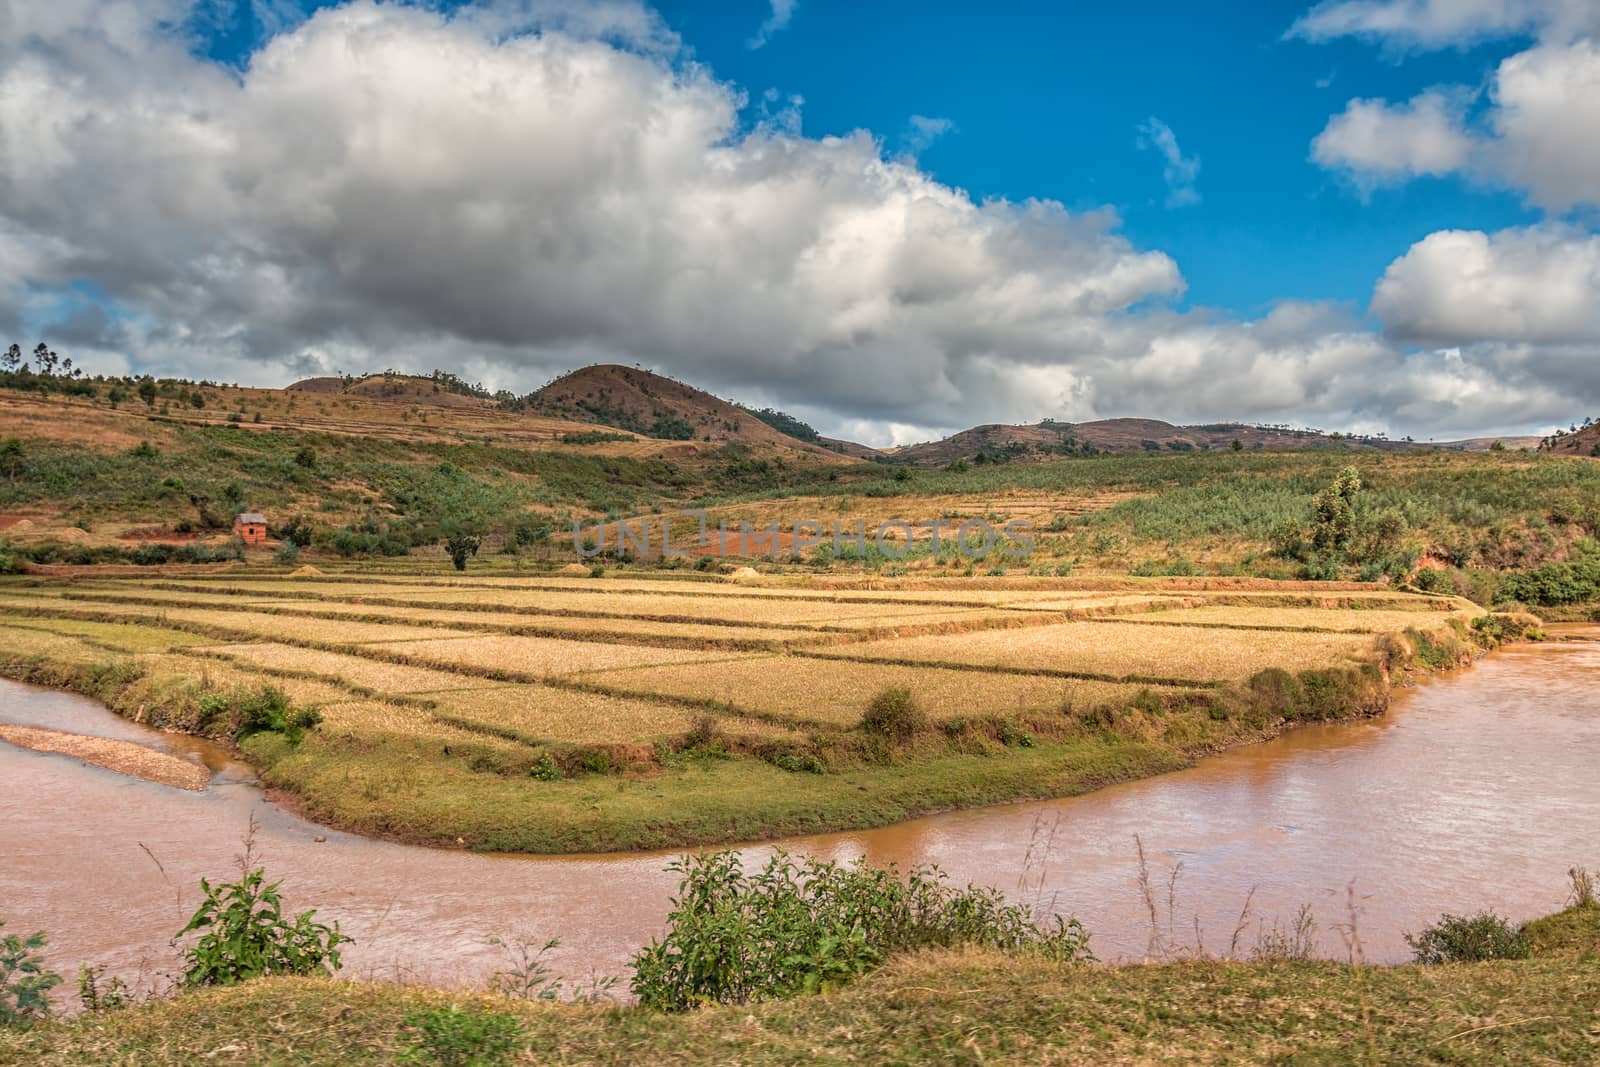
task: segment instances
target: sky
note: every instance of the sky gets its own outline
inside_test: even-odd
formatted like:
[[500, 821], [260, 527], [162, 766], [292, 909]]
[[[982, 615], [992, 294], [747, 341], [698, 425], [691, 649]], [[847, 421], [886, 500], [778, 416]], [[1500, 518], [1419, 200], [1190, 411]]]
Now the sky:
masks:
[[749, 404], [781, 406], [828, 433], [882, 445], [928, 439], [980, 423], [1139, 416], [1186, 422], [1240, 420], [1442, 439], [1488, 433], [1542, 433], [1600, 411], [1600, 4], [1592, 0], [1261, 0], [1249, 3], [849, 3], [824, 0], [476, 0], [467, 4], [253, 0], [0, 0], [0, 339], [47, 342], [92, 372], [172, 374], [274, 386], [311, 374], [442, 368], [520, 394], [588, 362], [638, 364]]

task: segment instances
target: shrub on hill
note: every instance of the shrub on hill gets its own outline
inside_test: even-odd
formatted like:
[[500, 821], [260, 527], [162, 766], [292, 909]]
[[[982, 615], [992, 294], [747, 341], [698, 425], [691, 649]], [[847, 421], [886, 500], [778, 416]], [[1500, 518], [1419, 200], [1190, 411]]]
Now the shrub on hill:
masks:
[[797, 439], [813, 443], [819, 443], [820, 435], [813, 427], [801, 420], [782, 411], [768, 407], [760, 409], [743, 408], [749, 413], [770, 427]]
[[1440, 920], [1417, 935], [1407, 934], [1404, 939], [1412, 949], [1417, 963], [1428, 965], [1451, 963], [1469, 963], [1508, 959], [1527, 959], [1531, 953], [1527, 937], [1503, 918], [1488, 911], [1469, 917], [1446, 914]]
[[1553, 563], [1505, 575], [1500, 582], [1497, 599], [1501, 602], [1518, 602], [1534, 606], [1561, 606], [1600, 599], [1600, 542], [1589, 540], [1580, 545], [1574, 557], [1567, 562]]
[[634, 956], [633, 990], [644, 1006], [663, 1011], [682, 1011], [710, 1004], [741, 1004], [825, 991], [842, 986], [879, 966], [893, 953], [936, 946], [974, 945], [1031, 952], [1062, 963], [1093, 962], [1087, 934], [1077, 920], [1056, 919], [1052, 927], [1040, 928], [1030, 908], [1006, 903], [999, 891], [979, 887], [953, 888], [935, 868], [915, 867], [903, 879], [896, 868], [795, 859], [780, 850], [758, 872], [747, 873], [737, 850], [685, 856], [668, 868], [683, 876], [669, 915], [667, 933]]

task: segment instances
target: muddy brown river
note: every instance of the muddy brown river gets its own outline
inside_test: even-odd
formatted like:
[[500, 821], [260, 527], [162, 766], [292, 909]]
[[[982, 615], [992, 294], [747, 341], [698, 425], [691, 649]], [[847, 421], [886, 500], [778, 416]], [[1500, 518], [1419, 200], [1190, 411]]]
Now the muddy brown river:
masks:
[[[1142, 839], [1171, 940], [1213, 951], [1227, 947], [1249, 898], [1243, 945], [1308, 903], [1318, 919], [1320, 952], [1342, 958], [1352, 895], [1365, 956], [1377, 962], [1407, 958], [1403, 935], [1445, 912], [1489, 908], [1519, 920], [1562, 906], [1568, 866], [1600, 862], [1600, 627], [1557, 627], [1560, 640], [1496, 652], [1471, 669], [1397, 694], [1390, 714], [1360, 724], [1314, 727], [1202, 761], [1194, 768], [1073, 799], [948, 813], [877, 830], [792, 840], [785, 847], [825, 857], [940, 864], [957, 882], [977, 881], [1083, 920], [1101, 959], [1143, 959], [1150, 941], [1151, 919], [1137, 887], [1136, 836]], [[563, 939], [548, 961], [569, 978], [625, 973], [626, 958], [660, 928], [675, 879], [663, 871], [670, 854], [552, 858], [477, 855], [376, 842], [318, 827], [268, 804], [246, 768], [202, 742], [143, 729], [82, 698], [0, 681], [0, 721], [143, 741], [203, 761], [218, 773], [203, 794], [138, 781], [70, 758], [0, 745], [0, 915], [9, 934], [48, 930], [50, 965], [70, 977], [85, 960], [148, 983], [176, 970], [171, 937], [198, 904], [198, 879], [233, 873], [245, 829], [254, 816], [258, 855], [293, 907], [316, 907], [357, 939], [346, 951], [346, 975], [446, 984], [480, 982], [505, 962], [493, 934]], [[1166, 886], [1176, 868], [1175, 904], [1168, 910]]]

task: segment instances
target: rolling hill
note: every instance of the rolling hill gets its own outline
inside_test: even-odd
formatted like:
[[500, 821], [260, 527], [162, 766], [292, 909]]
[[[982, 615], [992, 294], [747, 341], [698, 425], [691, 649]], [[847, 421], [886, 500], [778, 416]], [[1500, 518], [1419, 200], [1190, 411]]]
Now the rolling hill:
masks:
[[1561, 433], [1542, 440], [1539, 444], [1540, 450], [1560, 455], [1593, 456], [1600, 456], [1600, 422], [1595, 422], [1571, 432]]
[[1232, 449], [1236, 440], [1244, 451], [1293, 451], [1318, 448], [1399, 452], [1437, 449], [1485, 451], [1497, 444], [1509, 451], [1539, 448], [1540, 437], [1485, 437], [1439, 442], [1426, 442], [1324, 433], [1315, 430], [1227, 423], [1183, 426], [1146, 418], [1118, 418], [1075, 423], [1047, 420], [1031, 425], [987, 424], [938, 440], [879, 452], [893, 462], [931, 468], [959, 461], [1039, 461], [1066, 456], [1106, 453], [1187, 452]]
[[1031, 425], [990, 424], [963, 431], [942, 440], [903, 447], [886, 452], [894, 461], [919, 466], [940, 466], [960, 460], [1034, 460], [1099, 453], [1160, 452], [1185, 452], [1232, 448], [1236, 440], [1242, 449], [1282, 451], [1321, 447], [1395, 450], [1434, 447], [1373, 437], [1354, 437], [1324, 434], [1317, 431], [1223, 423], [1183, 427], [1155, 419], [1118, 418], [1072, 424], [1047, 420]]
[[615, 365], [596, 365], [576, 370], [543, 387], [522, 402], [528, 409], [545, 416], [612, 427], [653, 438], [718, 445], [740, 444], [764, 453], [777, 450], [835, 462], [849, 462], [853, 457], [847, 452], [797, 438], [776, 429], [749, 410], [678, 381], [643, 370]]

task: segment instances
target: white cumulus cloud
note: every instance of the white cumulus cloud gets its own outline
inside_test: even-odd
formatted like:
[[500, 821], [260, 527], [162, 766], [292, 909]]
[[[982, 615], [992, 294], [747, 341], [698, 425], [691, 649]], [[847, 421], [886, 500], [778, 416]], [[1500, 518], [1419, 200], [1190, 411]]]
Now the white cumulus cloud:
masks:
[[1312, 144], [1312, 158], [1322, 166], [1347, 170], [1360, 184], [1373, 185], [1406, 180], [1414, 177], [1443, 175], [1467, 168], [1474, 150], [1473, 139], [1462, 129], [1462, 102], [1438, 91], [1429, 91], [1400, 106], [1376, 99], [1352, 99], [1342, 113], [1334, 117]]
[[1390, 265], [1376, 287], [1372, 307], [1390, 332], [1403, 339], [1443, 345], [1488, 341], [1600, 345], [1600, 236], [1560, 226], [1536, 226], [1493, 233], [1454, 230], [1431, 233]]
[[1346, 173], [1364, 188], [1422, 176], [1458, 173], [1482, 183], [1521, 190], [1531, 202], [1555, 212], [1600, 204], [1600, 44], [1587, 38], [1570, 44], [1537, 46], [1506, 58], [1497, 68], [1489, 88], [1489, 106], [1480, 121], [1470, 121], [1466, 113], [1477, 91], [1463, 87], [1429, 90], [1402, 104], [1362, 99], [1351, 100], [1313, 142], [1312, 157], [1322, 166]]

